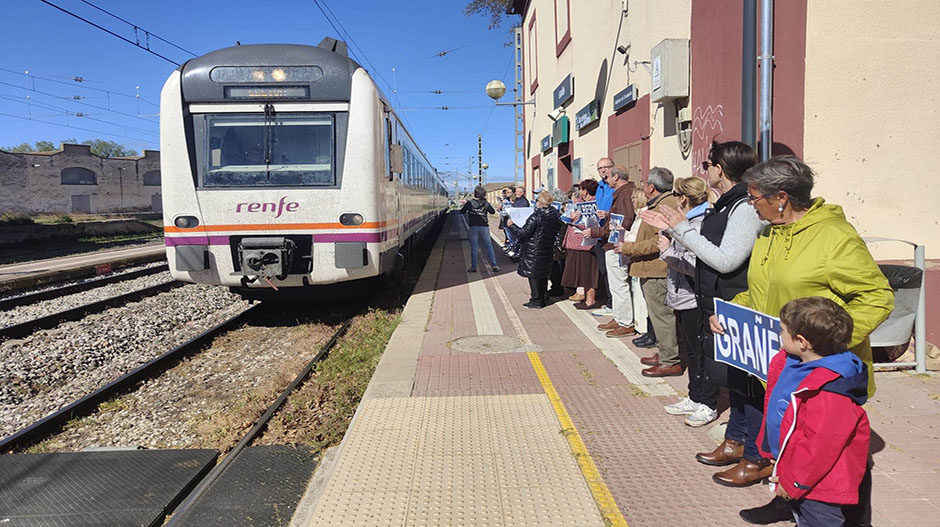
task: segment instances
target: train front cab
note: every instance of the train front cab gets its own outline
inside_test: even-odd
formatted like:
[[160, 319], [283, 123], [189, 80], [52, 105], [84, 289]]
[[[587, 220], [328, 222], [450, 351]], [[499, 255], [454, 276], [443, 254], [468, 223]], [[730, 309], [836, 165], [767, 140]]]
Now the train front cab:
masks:
[[[400, 242], [394, 232], [399, 220], [394, 177], [389, 179], [381, 123], [384, 111], [373, 82], [352, 60], [331, 51], [306, 46], [260, 45], [222, 49], [189, 62], [168, 79], [161, 97], [161, 137], [167, 253], [172, 275], [179, 280], [249, 289], [291, 288], [348, 281], [375, 276], [391, 269]], [[271, 77], [272, 83], [258, 82]], [[272, 82], [279, 74], [284, 80]]]

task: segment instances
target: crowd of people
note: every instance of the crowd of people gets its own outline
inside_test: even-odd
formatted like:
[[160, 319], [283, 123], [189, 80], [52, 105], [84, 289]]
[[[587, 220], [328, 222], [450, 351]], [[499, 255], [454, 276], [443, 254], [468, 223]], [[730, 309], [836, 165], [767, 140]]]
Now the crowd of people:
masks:
[[[522, 226], [503, 220], [509, 254], [518, 258], [518, 273], [530, 280], [531, 296], [525, 307], [539, 309], [549, 305], [549, 297], [568, 295], [575, 307], [609, 319], [596, 326], [610, 338], [633, 336], [632, 344], [656, 350], [641, 360], [647, 377], [688, 375], [688, 396], [663, 408], [667, 414], [685, 416], [684, 424], [700, 428], [718, 419], [720, 393], [727, 391], [729, 407], [724, 439], [713, 451], [693, 454], [698, 463], [723, 468], [711, 477], [716, 484], [741, 488], [769, 479], [777, 496], [765, 505], [741, 511], [743, 519], [760, 525], [791, 519], [801, 526], [871, 525], [871, 468], [868, 421], [862, 406], [875, 390], [869, 335], [893, 309], [893, 292], [864, 243], [839, 207], [812, 195], [815, 173], [796, 156], [779, 156], [760, 163], [753, 149], [743, 142], [713, 142], [703, 168], [707, 177], [675, 178], [669, 169], [654, 166], [637, 186], [628, 179], [628, 171], [604, 157], [597, 162], [598, 180], [586, 179], [569, 191], [567, 203], [559, 211], [550, 192], [537, 192], [534, 211]], [[716, 298], [780, 318], [782, 350], [770, 363], [767, 382], [714, 359], [714, 340], [725, 331], [714, 312]], [[528, 206], [523, 188], [513, 188], [498, 208]], [[594, 223], [581, 218], [579, 203], [594, 201], [597, 211]]]

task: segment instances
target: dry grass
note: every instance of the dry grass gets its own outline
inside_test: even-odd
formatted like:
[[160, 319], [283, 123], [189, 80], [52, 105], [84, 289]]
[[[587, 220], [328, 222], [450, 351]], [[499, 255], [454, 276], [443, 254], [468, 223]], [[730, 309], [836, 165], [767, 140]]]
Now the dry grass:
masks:
[[317, 451], [340, 442], [345, 432], [388, 341], [400, 319], [400, 312], [374, 310], [356, 318], [346, 335], [321, 363], [303, 386], [293, 394], [271, 421], [265, 434], [256, 444], [304, 444]]

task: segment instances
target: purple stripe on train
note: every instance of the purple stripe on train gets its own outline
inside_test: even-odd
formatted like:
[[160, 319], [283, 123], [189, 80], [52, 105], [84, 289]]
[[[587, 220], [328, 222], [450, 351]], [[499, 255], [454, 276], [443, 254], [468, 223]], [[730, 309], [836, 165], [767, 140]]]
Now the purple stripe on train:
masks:
[[166, 246], [193, 245], [229, 245], [229, 236], [208, 236], [170, 237], [168, 236], [164, 238]]
[[[313, 242], [318, 243], [343, 242], [361, 242], [374, 243], [386, 241], [389, 237], [390, 230], [378, 232], [348, 232], [313, 234]], [[230, 241], [229, 236], [195, 236], [173, 237], [167, 236], [164, 243], [170, 247], [182, 245], [229, 245]], [[404, 230], [428, 219], [428, 214], [406, 223]]]

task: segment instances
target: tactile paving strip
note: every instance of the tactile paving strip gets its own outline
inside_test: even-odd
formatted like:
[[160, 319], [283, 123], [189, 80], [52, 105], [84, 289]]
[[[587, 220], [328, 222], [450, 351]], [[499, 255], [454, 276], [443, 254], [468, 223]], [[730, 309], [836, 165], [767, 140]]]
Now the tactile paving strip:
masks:
[[543, 394], [483, 396], [390, 398], [364, 400], [327, 487], [317, 505], [311, 526], [371, 525], [406, 526], [443, 525], [451, 526], [604, 525], [600, 514], [560, 428], [548, 398]]

